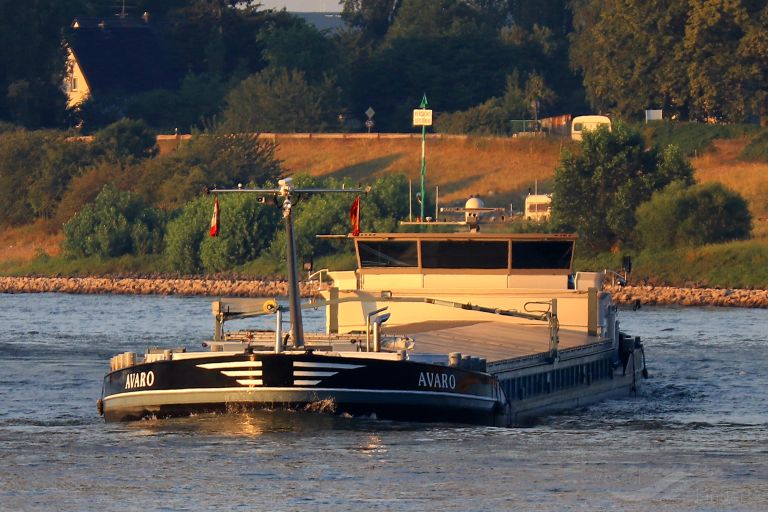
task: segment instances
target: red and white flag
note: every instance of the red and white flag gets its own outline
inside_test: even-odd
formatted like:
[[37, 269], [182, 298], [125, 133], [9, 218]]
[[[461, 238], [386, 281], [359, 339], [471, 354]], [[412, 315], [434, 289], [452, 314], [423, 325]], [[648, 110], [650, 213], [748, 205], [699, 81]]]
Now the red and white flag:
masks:
[[352, 235], [357, 237], [360, 233], [360, 196], [356, 196], [356, 197], [350, 209], [350, 219], [352, 226]]
[[218, 235], [220, 227], [220, 210], [218, 196], [216, 195], [215, 197], [213, 213], [210, 226], [210, 236], [215, 237]]

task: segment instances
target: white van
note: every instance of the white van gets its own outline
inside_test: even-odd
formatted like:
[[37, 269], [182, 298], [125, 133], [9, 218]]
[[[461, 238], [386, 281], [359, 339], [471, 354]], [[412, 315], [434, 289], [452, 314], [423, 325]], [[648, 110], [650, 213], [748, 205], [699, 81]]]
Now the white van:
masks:
[[572, 121], [571, 136], [572, 140], [581, 141], [583, 132], [596, 130], [601, 126], [606, 126], [609, 132], [611, 129], [611, 120], [607, 116], [597, 115], [589, 115], [587, 116], [576, 116]]

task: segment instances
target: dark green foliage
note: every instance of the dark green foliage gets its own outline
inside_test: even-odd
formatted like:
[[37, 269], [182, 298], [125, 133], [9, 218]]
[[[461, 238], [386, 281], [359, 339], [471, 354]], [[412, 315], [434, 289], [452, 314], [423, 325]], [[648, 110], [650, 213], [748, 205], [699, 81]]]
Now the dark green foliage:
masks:
[[146, 255], [161, 251], [164, 231], [165, 217], [164, 212], [150, 207], [130, 192], [119, 190], [108, 184], [99, 194], [94, 202], [87, 205], [64, 225], [65, 240], [64, 245], [65, 252], [71, 257], [84, 257], [95, 256], [103, 258], [120, 256], [125, 254]]
[[582, 238], [582, 243], [591, 249], [604, 250], [616, 243], [630, 239], [635, 226], [635, 209], [656, 191], [677, 180], [691, 184], [693, 170], [674, 146], [669, 146], [661, 153], [656, 148], [646, 149], [640, 134], [619, 122], [610, 133], [605, 128], [585, 134], [580, 155], [565, 152], [556, 171], [552, 207], [554, 225], [566, 230], [576, 231]]
[[677, 247], [696, 246], [713, 243], [719, 243], [749, 238], [751, 229], [751, 217], [746, 201], [738, 194], [717, 183], [710, 183], [689, 187], [685, 183], [675, 182], [661, 191], [654, 193], [650, 201], [640, 205], [637, 211], [637, 232], [645, 248], [653, 250], [663, 250]]
[[375, 43], [383, 39], [395, 18], [396, 13], [401, 4], [400, 2], [393, 2], [389, 0], [342, 0], [342, 16], [348, 26], [356, 30], [360, 31], [363, 37], [363, 41], [369, 43]]
[[213, 272], [228, 270], [258, 257], [263, 249], [273, 237], [277, 224], [279, 212], [276, 207], [259, 203], [256, 195], [221, 195], [220, 200], [220, 234], [216, 237], [209, 237], [209, 231], [213, 208], [213, 197], [200, 197], [187, 204], [176, 218], [168, 224], [165, 254], [168, 267], [180, 273], [188, 274], [202, 271]]
[[221, 108], [225, 94], [228, 89], [227, 84], [214, 76], [189, 74], [185, 76], [178, 91], [160, 89], [137, 95], [125, 107], [126, 116], [136, 119], [141, 119], [154, 129], [162, 133], [173, 133], [178, 129], [180, 133], [188, 133], [197, 129], [204, 129], [206, 121], [214, 118]]
[[242, 81], [228, 96], [223, 116], [222, 130], [235, 133], [278, 132], [321, 132], [338, 125], [337, 117], [341, 110], [339, 100], [339, 91], [332, 78], [326, 76], [315, 85], [307, 81], [303, 72], [296, 70], [291, 71], [281, 68], [269, 68]]
[[764, 114], [768, 80], [768, 40], [764, 37], [768, 11], [766, 3], [747, 0], [720, 2], [677, 0], [636, 0], [621, 2], [607, 2], [603, 0], [575, 0], [570, 4], [574, 14], [574, 32], [571, 37], [571, 60], [573, 67], [582, 73], [590, 102], [597, 111], [611, 111], [625, 116], [638, 118], [646, 108], [662, 108], [665, 115], [685, 119], [742, 122], [751, 117]]
[[512, 117], [500, 104], [497, 98], [493, 98], [483, 103], [464, 111], [442, 114], [435, 121], [435, 130], [441, 133], [487, 135], [507, 135], [511, 128], [510, 121]]
[[29, 223], [40, 217], [47, 218], [53, 213], [71, 179], [80, 173], [91, 157], [87, 144], [75, 141], [67, 141], [64, 133], [41, 131], [28, 132], [19, 130], [0, 133], [0, 204], [4, 205], [0, 211], [0, 225], [15, 225]]
[[50, 127], [55, 125], [63, 118], [65, 101], [60, 85], [64, 72], [65, 53], [62, 44], [62, 28], [71, 21], [72, 12], [78, 8], [81, 2], [74, 0], [42, 1], [38, 0], [21, 2], [4, 0], [0, 4], [0, 119], [5, 119], [28, 128]]
[[225, 0], [188, 0], [177, 9], [171, 10], [168, 14], [168, 22], [171, 39], [175, 45], [182, 66], [197, 74], [205, 74], [218, 77], [225, 80], [237, 75], [241, 78], [257, 71], [265, 65], [261, 55], [264, 48], [257, 35], [271, 17], [266, 12], [257, 10], [258, 4]]
[[671, 145], [677, 146], [683, 155], [692, 156], [702, 153], [711, 148], [712, 141], [716, 139], [727, 139], [740, 137], [754, 132], [759, 129], [756, 125], [734, 124], [713, 124], [678, 122], [668, 122], [652, 122], [643, 126], [643, 133], [647, 141], [661, 148]]
[[[424, 37], [416, 35], [394, 39], [372, 57], [366, 69], [353, 70], [353, 88], [350, 92], [361, 113], [369, 106], [373, 106], [380, 131], [410, 131], [411, 111], [419, 105], [422, 95], [426, 93], [431, 107], [440, 111], [453, 111], [467, 109], [501, 93], [505, 85], [505, 75], [511, 71], [510, 64], [519, 60], [519, 52], [513, 47], [505, 45], [494, 35], [486, 33], [458, 36]], [[484, 77], [479, 82], [477, 77]]]
[[264, 37], [264, 43], [266, 47], [264, 54], [268, 61], [270, 67], [301, 71], [309, 82], [319, 82], [328, 74], [334, 71], [340, 65], [340, 56], [333, 41], [323, 33], [300, 18], [296, 18], [294, 23], [286, 26], [277, 26], [269, 29]]
[[531, 73], [523, 85], [518, 71], [514, 70], [506, 79], [506, 86], [503, 97], [492, 98], [481, 104], [464, 111], [443, 114], [439, 116], [435, 124], [436, 131], [447, 133], [486, 135], [508, 135], [515, 132], [512, 120], [535, 119], [540, 109], [552, 104], [554, 100], [554, 93], [545, 85], [542, 77], [536, 73]]
[[101, 130], [94, 135], [93, 146], [94, 152], [109, 162], [125, 166], [137, 163], [141, 160], [155, 156], [158, 151], [155, 134], [150, 131], [146, 123], [140, 120], [122, 119]]

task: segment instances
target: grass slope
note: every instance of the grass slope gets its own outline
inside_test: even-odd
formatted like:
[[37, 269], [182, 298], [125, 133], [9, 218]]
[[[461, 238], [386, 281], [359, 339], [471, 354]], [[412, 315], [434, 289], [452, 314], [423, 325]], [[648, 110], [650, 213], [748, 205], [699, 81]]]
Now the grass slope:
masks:
[[[719, 286], [768, 288], [768, 187], [768, 162], [742, 160], [741, 155], [750, 138], [713, 140], [708, 150], [691, 159], [699, 182], [718, 181], [742, 194], [748, 202], [755, 219], [754, 240], [679, 251], [663, 255], [641, 254], [636, 256], [635, 277], [655, 282], [681, 285], [695, 283]], [[481, 195], [489, 206], [510, 207], [520, 211], [529, 188], [538, 182], [540, 191], [548, 192], [563, 147], [578, 148], [569, 141], [558, 139], [527, 139], [458, 137], [426, 140], [428, 194], [433, 197], [435, 185], [440, 187], [440, 204], [460, 204], [471, 195]], [[414, 193], [419, 186], [421, 158], [421, 138], [391, 139], [383, 137], [378, 139], [280, 139], [277, 153], [287, 174], [304, 173], [350, 179], [364, 184], [379, 175], [395, 172], [403, 173], [414, 181]], [[109, 262], [85, 261], [64, 261], [59, 257], [62, 234], [49, 232], [50, 226], [43, 223], [0, 231], [0, 274], [75, 274], [150, 271], [162, 269], [162, 263], [154, 259], [126, 258]], [[580, 268], [617, 268], [621, 261], [611, 254], [577, 263]], [[269, 270], [257, 263], [236, 270], [250, 275]]]

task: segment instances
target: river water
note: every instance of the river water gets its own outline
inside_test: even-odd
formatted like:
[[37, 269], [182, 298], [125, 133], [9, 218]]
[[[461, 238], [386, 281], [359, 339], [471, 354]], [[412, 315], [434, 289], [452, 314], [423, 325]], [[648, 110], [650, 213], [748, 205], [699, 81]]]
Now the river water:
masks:
[[[141, 352], [148, 346], [196, 345], [213, 332], [209, 298], [134, 296], [83, 296], [56, 294], [0, 294], [0, 510], [442, 510], [761, 510], [768, 509], [768, 310], [646, 307], [621, 313], [622, 329], [644, 337], [651, 375], [637, 398], [613, 401], [545, 419], [530, 428], [510, 429], [403, 423], [275, 411], [105, 425], [94, 407], [110, 356], [128, 350]], [[309, 312], [308, 329], [322, 324], [321, 312]]]

